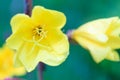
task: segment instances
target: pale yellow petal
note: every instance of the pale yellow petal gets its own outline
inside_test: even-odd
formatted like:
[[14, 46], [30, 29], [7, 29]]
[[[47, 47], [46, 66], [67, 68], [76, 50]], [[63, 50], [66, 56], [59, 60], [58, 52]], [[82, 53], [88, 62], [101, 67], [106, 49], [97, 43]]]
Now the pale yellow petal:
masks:
[[37, 25], [41, 25], [45, 26], [49, 28], [61, 28], [65, 25], [66, 21], [66, 19], [65, 15], [61, 12], [60, 12], [53, 10], [47, 9], [43, 7], [39, 6], [36, 6], [33, 8], [32, 15], [33, 22], [34, 20]]
[[23, 65], [19, 58], [19, 53], [15, 53], [14, 58], [14, 66], [17, 67], [22, 67]]
[[8, 37], [6, 41], [6, 45], [13, 49], [18, 49], [21, 45], [23, 41], [22, 38], [23, 34], [22, 34], [18, 32], [14, 33], [16, 34], [13, 34], [9, 37]]
[[[7, 45], [11, 47], [12, 48], [17, 50], [17, 53], [15, 57], [15, 64], [18, 66], [25, 66], [25, 67], [29, 72], [33, 70], [37, 65], [40, 61], [53, 66], [58, 65], [64, 61], [68, 55], [69, 51], [69, 45], [68, 41], [67, 36], [64, 35], [60, 30], [65, 24], [66, 20], [66, 18], [64, 14], [60, 12], [53, 10], [46, 9], [43, 7], [37, 6], [33, 9], [32, 13], [32, 17], [30, 18], [29, 16], [21, 14], [16, 15], [12, 18], [11, 23], [12, 28], [13, 32], [11, 36], [7, 39]], [[38, 26], [42, 27], [46, 32], [45, 33], [47, 34], [37, 34], [38, 32], [35, 34], [33, 30], [35, 30]], [[60, 31], [56, 31], [55, 29], [60, 29], [58, 30]], [[37, 35], [37, 39], [36, 37]], [[40, 40], [37, 40], [38, 39]], [[46, 43], [47, 42], [49, 43]], [[47, 61], [48, 60], [50, 61]]]
[[[15, 52], [9, 48], [5, 45], [0, 49], [0, 79], [3, 80], [4, 78], [11, 77], [16, 75], [22, 75], [25, 74], [25, 69], [24, 68], [17, 67], [18, 68], [14, 67], [14, 65], [13, 65], [13, 59]], [[20, 70], [20, 71], [19, 71]], [[2, 79], [3, 78], [3, 79]]]
[[59, 30], [54, 29], [50, 31], [48, 31], [46, 39], [47, 44], [49, 45], [50, 49], [47, 50], [43, 49], [45, 50], [40, 50], [39, 53], [40, 57], [37, 57], [41, 60], [40, 61], [52, 66], [56, 66], [60, 64], [65, 61], [65, 60], [69, 54], [69, 45], [68, 41], [67, 36], [63, 34], [64, 33]]
[[52, 30], [48, 31], [47, 35], [46, 40], [47, 41], [49, 45], [52, 49], [53, 50], [57, 53], [55, 54], [61, 54], [65, 53], [63, 54], [68, 53], [69, 49], [69, 45], [67, 36], [61, 31], [57, 29], [50, 29]]
[[77, 29], [74, 31], [74, 34], [81, 36], [86, 37], [95, 41], [99, 42], [104, 43], [108, 41], [108, 35], [106, 34], [108, 30], [112, 23], [116, 22], [118, 19], [118, 17], [114, 17], [112, 18], [100, 19], [89, 22], [81, 26]]
[[115, 20], [111, 23], [111, 24], [106, 32], [107, 35], [110, 35], [119, 37], [120, 31], [120, 22], [119, 18]]
[[[25, 17], [26, 15], [19, 14], [15, 16], [14, 16], [11, 21], [12, 28], [13, 32], [10, 36], [10, 38], [9, 36], [7, 40], [6, 41], [7, 45], [11, 48], [14, 49], [18, 49], [22, 43], [24, 41], [29, 40], [33, 38], [32, 35], [32, 31], [34, 26], [35, 26], [31, 21], [30, 19]], [[20, 22], [19, 20], [20, 18]], [[17, 28], [18, 27], [20, 28]]]
[[111, 51], [107, 54], [106, 59], [113, 61], [120, 61], [119, 53], [118, 53], [115, 51]]
[[100, 19], [89, 22], [86, 24], [85, 24], [77, 29], [78, 30], [73, 31], [72, 36], [73, 39], [75, 40], [81, 45], [85, 48], [89, 50], [94, 60], [98, 63], [105, 59], [106, 57], [112, 60], [118, 60], [119, 56], [118, 56], [117, 52], [112, 51], [112, 49], [119, 49], [120, 47], [120, 40], [119, 36], [120, 32], [119, 33], [120, 29], [119, 28], [120, 22], [118, 17], [114, 17], [112, 18]]
[[18, 14], [14, 16], [13, 16], [10, 23], [12, 28], [12, 32], [14, 33], [18, 30], [20, 29], [18, 28], [25, 28], [29, 26], [29, 27], [34, 25], [33, 24], [33, 23], [29, 16], [24, 14]]
[[56, 54], [58, 53], [52, 50], [50, 51], [44, 50], [40, 50], [38, 55], [37, 58], [39, 60], [42, 62], [51, 66], [55, 66], [59, 65], [63, 62], [64, 62], [69, 53], [70, 52], [65, 52], [61, 54]]
[[75, 36], [79, 37], [83, 37], [87, 38], [96, 42], [102, 43], [106, 43], [108, 40], [108, 36], [106, 34], [100, 33], [94, 34], [90, 34], [86, 32], [82, 32], [75, 30], [74, 29], [72, 36], [71, 37]]
[[13, 74], [17, 75], [15, 76], [25, 75], [26, 71], [24, 67], [18, 67], [14, 69], [14, 73]]
[[[31, 39], [32, 37], [32, 33], [35, 26], [36, 28], [36, 25], [32, 20], [31, 18], [24, 14], [18, 14], [14, 16], [11, 20], [11, 24], [13, 32], [13, 34], [14, 34], [18, 33], [22, 35], [24, 39], [25, 37], [25, 39], [28, 38], [26, 39]], [[18, 39], [21, 39], [21, 35], [20, 38]], [[16, 30], [17, 30], [17, 31], [16, 32]], [[19, 35], [18, 34], [18, 36], [19, 36]]]
[[108, 18], [98, 19], [87, 23], [81, 26], [77, 29], [77, 31], [84, 32], [91, 34], [103, 33], [107, 33], [105, 32], [111, 27], [109, 26], [120, 18], [117, 17], [111, 17], [113, 18]]
[[105, 59], [105, 58], [107, 55], [107, 53], [112, 49], [109, 47], [105, 46], [101, 46], [101, 44], [95, 42], [90, 40], [83, 37], [74, 37], [74, 38], [79, 44], [85, 48], [90, 51], [91, 56], [93, 57], [94, 61], [98, 63]]
[[48, 40], [49, 43], [47, 44], [51, 45], [47, 47], [47, 46], [41, 43], [39, 44], [25, 43], [21, 50], [19, 50], [19, 56], [20, 60], [25, 67], [26, 67], [27, 71], [29, 71], [29, 72], [33, 70], [37, 65], [39, 62], [43, 62], [49, 65], [54, 66], [61, 64], [66, 58], [68, 56], [69, 50], [69, 46], [67, 38], [62, 32], [58, 33], [58, 35], [52, 34], [53, 38], [50, 37], [51, 35], [50, 33], [49, 36], [46, 36], [50, 38], [45, 38], [50, 40]]
[[110, 36], [109, 35], [109, 39], [105, 45], [109, 46], [113, 49], [120, 49], [120, 37]]
[[19, 54], [19, 58], [21, 62], [25, 67], [28, 72], [32, 71], [34, 68], [35, 70], [35, 68], [37, 65], [39, 61], [40, 60], [37, 61], [36, 59], [38, 55], [39, 47], [36, 46], [32, 43], [27, 43], [27, 42], [23, 45], [25, 46], [20, 46], [22, 47], [17, 54]]

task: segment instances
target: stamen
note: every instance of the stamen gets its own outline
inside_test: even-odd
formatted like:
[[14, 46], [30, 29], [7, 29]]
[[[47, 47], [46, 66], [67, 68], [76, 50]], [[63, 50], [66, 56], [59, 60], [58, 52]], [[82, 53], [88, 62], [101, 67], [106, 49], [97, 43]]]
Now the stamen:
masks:
[[43, 28], [44, 27], [39, 26], [33, 29], [33, 33], [34, 39], [38, 40], [37, 41], [42, 38], [45, 38], [47, 33]]
[[29, 54], [33, 54], [31, 53], [33, 52], [36, 45], [34, 43], [32, 47], [32, 48], [29, 53]]
[[32, 40], [28, 40], [24, 38], [24, 41], [32, 43], [34, 43], [34, 44], [30, 52], [31, 52], [31, 54], [34, 49], [36, 45], [47, 49], [50, 50], [51, 48], [45, 45], [41, 44], [40, 45], [40, 41], [47, 37], [46, 33], [47, 35], [47, 31], [46, 31], [40, 26], [39, 26], [33, 29], [33, 31]]
[[40, 47], [43, 47], [49, 50], [51, 50], [51, 48], [45, 45], [38, 43], [43, 39], [38, 40], [40, 41], [33, 40], [35, 39], [31, 40], [28, 40], [24, 38], [24, 41], [32, 43], [34, 43], [34, 44], [30, 52], [31, 54], [36, 45]]

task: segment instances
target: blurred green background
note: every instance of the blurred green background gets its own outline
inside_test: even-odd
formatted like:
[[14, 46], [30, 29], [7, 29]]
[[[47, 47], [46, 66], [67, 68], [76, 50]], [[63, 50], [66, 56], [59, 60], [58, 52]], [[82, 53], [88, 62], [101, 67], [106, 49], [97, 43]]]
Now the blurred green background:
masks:
[[[120, 63], [118, 62], [113, 62], [105, 60], [99, 64], [96, 64], [91, 57], [88, 51], [87, 51], [80, 46], [76, 44], [70, 44], [70, 54], [66, 61], [62, 64], [59, 66], [54, 67], [48, 66], [46, 65], [44, 73], [44, 80], [120, 80]], [[65, 14], [67, 18], [67, 22], [63, 30], [65, 33], [67, 30], [76, 28], [81, 25], [89, 21], [94, 20], [100, 18], [105, 18], [109, 17], [120, 16], [120, 0], [33, 0], [33, 6], [37, 5], [41, 5], [45, 7], [50, 9], [54, 9], [62, 12], [65, 13]], [[0, 0], [0, 47], [4, 43], [6, 38], [11, 34], [10, 24], [10, 20], [12, 16], [18, 13], [22, 13], [24, 12], [25, 4], [24, 0]], [[38, 80], [38, 76], [37, 74], [38, 72], [37, 67], [34, 71], [25, 75], [20, 77], [20, 78], [24, 78], [26, 80]]]

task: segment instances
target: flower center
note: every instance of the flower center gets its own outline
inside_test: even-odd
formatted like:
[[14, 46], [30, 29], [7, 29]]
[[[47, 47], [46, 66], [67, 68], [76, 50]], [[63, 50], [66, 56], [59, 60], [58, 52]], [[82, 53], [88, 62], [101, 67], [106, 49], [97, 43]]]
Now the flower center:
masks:
[[42, 31], [43, 31], [42, 27], [39, 26], [33, 29], [33, 36], [41, 36]]
[[38, 42], [44, 38], [46, 37], [46, 33], [48, 33], [42, 28], [44, 27], [38, 26], [34, 28], [33, 31], [33, 40], [37, 41], [35, 40], [39, 41]]
[[33, 47], [32, 47], [31, 51], [33, 51], [33, 49], [34, 49], [36, 45], [42, 47], [43, 47], [50, 50], [51, 48], [47, 46], [40, 43], [41, 40], [47, 37], [47, 32], [48, 31], [44, 30], [44, 26], [40, 27], [42, 26], [38, 26], [32, 29], [32, 40], [28, 40], [24, 38], [25, 41], [34, 43]]

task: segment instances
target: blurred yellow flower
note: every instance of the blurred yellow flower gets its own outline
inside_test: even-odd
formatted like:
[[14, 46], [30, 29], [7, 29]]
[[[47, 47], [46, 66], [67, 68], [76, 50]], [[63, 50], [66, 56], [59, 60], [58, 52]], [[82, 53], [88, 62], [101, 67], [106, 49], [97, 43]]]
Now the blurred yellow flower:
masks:
[[15, 61], [15, 65], [18, 66], [25, 66], [25, 67], [29, 72], [33, 70], [37, 65], [40, 62], [42, 62], [52, 66], [56, 66], [60, 64], [65, 60], [69, 53], [69, 45], [67, 37], [61, 30], [61, 28], [65, 25], [66, 21], [66, 18], [64, 14], [60, 12], [53, 10], [47, 9], [43, 7], [39, 6], [35, 6], [32, 11], [32, 15], [30, 18], [28, 15], [22, 14], [18, 14], [14, 16], [11, 20], [12, 32], [13, 32], [11, 36], [7, 39], [7, 45], [13, 49], [17, 50], [17, 52]]
[[120, 19], [117, 17], [113, 17], [111, 18], [100, 19], [93, 21], [89, 22], [81, 26], [77, 29], [72, 32], [72, 38], [82, 46], [88, 50], [89, 50], [94, 60], [98, 63], [105, 59], [106, 59], [114, 61], [119, 61], [120, 59], [118, 52], [115, 50], [120, 49]]
[[1, 49], [0, 47], [0, 80], [2, 80], [6, 78], [13, 77], [11, 76], [15, 76], [18, 75], [16, 76], [21, 75], [25, 74], [25, 69], [23, 67], [15, 68], [13, 64], [14, 52], [10, 49], [4, 45]]

